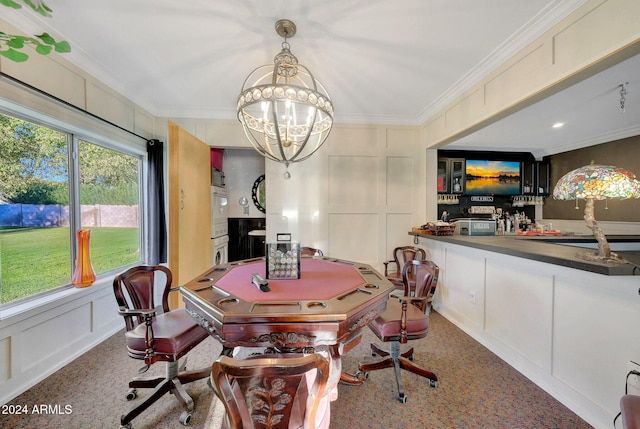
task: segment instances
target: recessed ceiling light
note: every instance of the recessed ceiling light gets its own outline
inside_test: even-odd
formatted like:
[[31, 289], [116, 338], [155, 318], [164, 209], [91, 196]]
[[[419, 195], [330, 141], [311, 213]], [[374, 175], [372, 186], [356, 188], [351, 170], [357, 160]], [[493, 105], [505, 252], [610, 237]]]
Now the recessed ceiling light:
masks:
[[564, 125], [564, 123], [560, 122], [559, 122], [552, 124], [552, 128], [562, 128]]

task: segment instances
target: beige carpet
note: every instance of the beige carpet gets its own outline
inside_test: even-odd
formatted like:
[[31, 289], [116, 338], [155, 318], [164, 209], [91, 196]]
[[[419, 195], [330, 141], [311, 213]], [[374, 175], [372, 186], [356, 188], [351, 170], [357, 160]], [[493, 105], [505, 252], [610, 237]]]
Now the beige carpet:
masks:
[[[438, 314], [432, 313], [430, 334], [425, 339], [414, 341], [416, 362], [436, 372], [440, 379], [437, 388], [432, 388], [421, 377], [403, 372], [408, 401], [405, 405], [396, 400], [395, 381], [392, 369], [374, 371], [363, 386], [339, 385], [339, 398], [331, 405], [331, 429], [409, 429], [420, 428], [453, 429], [490, 428], [509, 429], [587, 429], [592, 427]], [[0, 414], [0, 428], [29, 429], [51, 428], [80, 429], [119, 428], [120, 415], [149, 394], [140, 390], [138, 398], [131, 402], [126, 401], [127, 383], [142, 364], [126, 356], [123, 333], [118, 333], [13, 400], [8, 404], [26, 406], [30, 410], [35, 406], [71, 406], [71, 413], [41, 414]], [[187, 389], [197, 405], [189, 428], [219, 429], [224, 413], [223, 406], [203, 379], [188, 385]], [[182, 409], [174, 398], [166, 396], [133, 421], [133, 429], [163, 429], [184, 427], [177, 421]], [[221, 346], [212, 339], [208, 339], [190, 352], [188, 367], [194, 369], [210, 365], [220, 352]], [[343, 359], [343, 369], [352, 372], [356, 370], [358, 361], [369, 356], [368, 344], [375, 339], [367, 328], [363, 342]], [[163, 373], [162, 366], [152, 369]]]

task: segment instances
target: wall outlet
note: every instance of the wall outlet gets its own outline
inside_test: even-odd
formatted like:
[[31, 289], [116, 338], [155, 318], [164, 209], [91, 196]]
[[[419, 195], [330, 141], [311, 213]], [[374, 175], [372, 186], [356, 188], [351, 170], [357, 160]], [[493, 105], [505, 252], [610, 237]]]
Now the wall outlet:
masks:
[[[630, 374], [627, 379], [627, 391], [629, 394], [640, 395], [640, 375]], [[636, 371], [640, 374], [640, 364], [633, 361], [629, 361], [628, 364], [628, 369], [627, 367], [628, 372], [632, 371]]]
[[475, 291], [471, 290], [470, 290], [468, 294], [469, 298], [469, 301], [474, 304], [476, 304], [476, 295]]

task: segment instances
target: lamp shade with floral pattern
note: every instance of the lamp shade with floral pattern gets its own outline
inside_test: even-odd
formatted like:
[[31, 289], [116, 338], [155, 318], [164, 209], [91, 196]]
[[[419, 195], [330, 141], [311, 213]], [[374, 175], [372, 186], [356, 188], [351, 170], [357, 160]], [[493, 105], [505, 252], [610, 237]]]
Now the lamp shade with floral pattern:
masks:
[[553, 198], [561, 200], [575, 200], [582, 199], [586, 200], [584, 216], [587, 227], [591, 229], [598, 244], [598, 253], [583, 252], [576, 255], [585, 260], [607, 263], [628, 263], [625, 259], [611, 251], [605, 235], [595, 219], [594, 212], [594, 200], [640, 198], [640, 183], [634, 174], [627, 170], [619, 167], [607, 165], [600, 165], [592, 163], [569, 172], [559, 179], [553, 191]]
[[574, 170], [564, 175], [558, 182], [554, 189], [553, 196], [555, 199], [566, 200], [583, 199], [592, 198], [596, 200], [602, 200], [608, 198], [623, 199], [640, 197], [640, 182], [633, 173], [625, 169], [619, 167], [607, 165], [590, 164]]

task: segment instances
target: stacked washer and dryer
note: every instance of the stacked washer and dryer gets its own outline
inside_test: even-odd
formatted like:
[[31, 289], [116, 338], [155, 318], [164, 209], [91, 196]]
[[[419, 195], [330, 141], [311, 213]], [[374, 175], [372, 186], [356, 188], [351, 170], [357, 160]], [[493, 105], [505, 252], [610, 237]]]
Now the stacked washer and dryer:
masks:
[[228, 204], [227, 191], [226, 187], [213, 185], [212, 190], [211, 221], [212, 241], [212, 264], [215, 265], [226, 263], [228, 262], [228, 248], [229, 244], [228, 225]]

